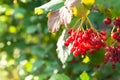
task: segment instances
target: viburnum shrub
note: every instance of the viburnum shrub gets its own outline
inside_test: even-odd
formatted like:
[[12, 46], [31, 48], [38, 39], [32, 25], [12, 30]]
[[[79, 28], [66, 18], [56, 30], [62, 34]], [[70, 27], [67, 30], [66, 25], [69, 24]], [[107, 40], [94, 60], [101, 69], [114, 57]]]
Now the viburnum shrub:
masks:
[[[53, 4], [48, 3], [50, 7], [51, 4], [53, 6], [49, 8], [45, 5], [39, 7], [35, 9], [35, 13], [40, 14], [42, 14], [44, 11], [49, 12], [47, 16], [48, 16], [48, 28], [50, 32], [57, 32], [60, 28], [61, 25], [63, 25], [67, 28], [64, 30], [63, 30], [62, 34], [58, 40], [57, 47], [58, 57], [64, 64], [70, 54], [72, 54], [76, 57], [81, 56], [83, 60], [83, 62], [85, 61], [86, 57], [90, 60], [92, 61], [99, 60], [100, 57], [102, 59], [100, 63], [97, 63], [100, 61], [96, 61], [96, 64], [102, 64], [102, 63], [106, 64], [107, 62], [111, 62], [114, 68], [115, 66], [115, 64], [120, 62], [120, 20], [120, 15], [117, 15], [120, 12], [116, 9], [117, 5], [112, 7], [107, 6], [107, 1], [104, 0], [104, 4], [106, 4], [106, 6], [100, 6], [101, 4], [99, 0], [65, 0], [64, 4], [61, 7], [57, 8], [60, 2], [61, 1], [56, 2], [56, 6], [55, 3]], [[100, 29], [95, 28], [95, 26], [91, 20], [90, 21], [89, 14], [97, 12], [98, 13], [103, 13], [105, 17], [103, 21], [103, 23], [99, 23], [102, 24], [104, 23], [104, 27], [109, 28], [113, 27], [112, 28], [111, 31], [107, 31], [106, 29]], [[116, 14], [115, 16], [114, 14], [116, 10]], [[75, 21], [74, 18], [77, 18]], [[53, 0], [50, 2], [52, 3]], [[72, 26], [70, 25], [73, 24]], [[47, 8], [45, 8], [46, 6]], [[115, 10], [114, 8], [115, 6]], [[112, 11], [113, 9], [113, 13]], [[102, 54], [102, 58], [101, 56]], [[52, 8], [53, 7], [55, 8]], [[94, 18], [93, 19], [94, 21]], [[89, 64], [89, 61], [88, 62]]]

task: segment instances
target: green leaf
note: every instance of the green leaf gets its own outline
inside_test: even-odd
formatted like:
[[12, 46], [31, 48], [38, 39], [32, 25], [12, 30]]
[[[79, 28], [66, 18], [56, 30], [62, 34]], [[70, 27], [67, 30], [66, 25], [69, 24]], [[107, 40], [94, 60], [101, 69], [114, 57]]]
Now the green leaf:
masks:
[[80, 79], [83, 80], [90, 80], [90, 78], [88, 74], [86, 74], [88, 73], [84, 71], [80, 76]]
[[25, 12], [26, 14], [26, 10], [23, 8], [16, 8], [13, 14], [15, 15], [13, 16], [17, 19], [23, 19], [24, 17]]
[[104, 14], [96, 12], [91, 12], [89, 15], [89, 17], [92, 23], [93, 21], [95, 24], [99, 24], [103, 23], [103, 21], [104, 17], [105, 19]]
[[90, 64], [95, 66], [99, 64], [103, 63], [104, 60], [105, 50], [104, 48], [100, 48], [100, 50], [96, 50], [93, 55], [89, 54], [88, 55], [88, 56], [90, 60]]
[[44, 49], [39, 47], [40, 46], [32, 46], [31, 49], [31, 54], [39, 56], [44, 56], [43, 51], [44, 53]]
[[0, 22], [0, 35], [3, 35], [1, 34], [5, 32], [7, 28], [7, 24], [6, 24], [2, 22]]
[[52, 76], [49, 80], [70, 80], [70, 78], [64, 74], [56, 74]]
[[[105, 12], [105, 15], [111, 17], [115, 17], [120, 16], [119, 5], [120, 5], [120, 1], [108, 0], [110, 1], [104, 0], [96, 0], [96, 3], [95, 3], [97, 6], [99, 10], [100, 8], [100, 12], [101, 10], [104, 14]], [[111, 11], [107, 13], [107, 10], [109, 10]], [[114, 3], [114, 4], [113, 5], [113, 3]]]
[[36, 7], [35, 10], [35, 14], [40, 14], [38, 15], [42, 14], [55, 10], [61, 8], [64, 4], [64, 0], [52, 0], [47, 3], [39, 7]]
[[32, 72], [32, 73], [36, 71], [37, 69], [38, 71], [38, 67], [39, 68], [43, 65], [43, 61], [37, 60], [32, 64], [32, 67], [30, 72]]
[[31, 54], [36, 55], [40, 57], [44, 57], [45, 55], [45, 54], [49, 53], [50, 49], [54, 48], [53, 47], [53, 44], [50, 45], [48, 45], [44, 50], [42, 47], [36, 46], [32, 46], [31, 49]]
[[34, 25], [30, 25], [32, 26], [27, 27], [27, 31], [26, 32], [30, 34], [35, 33], [33, 32], [37, 31], [37, 27]]

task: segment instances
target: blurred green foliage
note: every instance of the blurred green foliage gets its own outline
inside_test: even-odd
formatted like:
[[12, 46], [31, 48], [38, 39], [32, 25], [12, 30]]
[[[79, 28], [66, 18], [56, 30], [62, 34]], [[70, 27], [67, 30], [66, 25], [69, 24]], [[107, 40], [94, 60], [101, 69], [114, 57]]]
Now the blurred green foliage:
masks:
[[[98, 68], [95, 66], [90, 66], [92, 65], [82, 63], [82, 61], [80, 57], [73, 58], [72, 54], [66, 63], [67, 64], [62, 65], [59, 59], [57, 58], [56, 47], [57, 40], [61, 33], [61, 31], [58, 32], [53, 34], [53, 33], [48, 32], [47, 23], [47, 18], [45, 14], [39, 16], [34, 14], [34, 8], [44, 4], [50, 0], [0, 0], [0, 75], [0, 80], [50, 80], [80, 80], [80, 78], [84, 79], [85, 76], [89, 80], [89, 76], [92, 80], [106, 80], [110, 79], [119, 80], [120, 78], [119, 73], [120, 75], [120, 66], [118, 63], [116, 70], [112, 70], [110, 66], [112, 64], [107, 64], [106, 66], [102, 66], [102, 68]], [[95, 23], [103, 22], [102, 21], [104, 16], [101, 14], [99, 15], [92, 15], [90, 16], [92, 20], [93, 21], [94, 21], [93, 17], [95, 17], [96, 18]], [[87, 71], [83, 73], [82, 74], [83, 71]]]

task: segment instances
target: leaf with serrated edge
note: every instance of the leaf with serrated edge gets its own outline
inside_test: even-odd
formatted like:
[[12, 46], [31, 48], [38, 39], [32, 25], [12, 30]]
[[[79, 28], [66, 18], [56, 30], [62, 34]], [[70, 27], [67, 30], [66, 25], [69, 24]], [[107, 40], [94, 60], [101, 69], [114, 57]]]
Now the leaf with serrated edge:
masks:
[[70, 24], [72, 17], [72, 13], [73, 12], [69, 11], [65, 6], [63, 7], [59, 10], [58, 10], [51, 12], [49, 17], [48, 18], [48, 28], [50, 32], [57, 32], [62, 24], [66, 26], [64, 27], [68, 27], [69, 23]]
[[58, 57], [63, 64], [64, 64], [70, 54], [70, 50], [72, 46], [73, 45], [69, 45], [68, 48], [64, 46], [64, 38], [66, 33], [66, 29], [65, 31], [64, 29], [61, 35], [58, 40], [57, 45], [57, 49], [56, 50], [58, 53]]
[[65, 5], [69, 10], [72, 6], [73, 7], [77, 5], [76, 4], [80, 3], [81, 0], [66, 0]]
[[48, 20], [48, 28], [50, 32], [55, 32], [59, 30], [61, 23], [62, 25], [59, 14], [59, 10], [57, 10], [52, 12], [51, 12], [49, 17]]

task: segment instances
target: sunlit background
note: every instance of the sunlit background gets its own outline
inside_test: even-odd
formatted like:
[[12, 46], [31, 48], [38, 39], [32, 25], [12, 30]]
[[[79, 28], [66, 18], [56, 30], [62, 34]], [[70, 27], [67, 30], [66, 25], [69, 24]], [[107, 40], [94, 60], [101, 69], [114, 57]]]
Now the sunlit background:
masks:
[[[100, 69], [102, 70], [97, 69], [97, 67], [91, 66], [87, 64], [82, 64], [84, 63], [80, 62], [78, 58], [74, 59], [71, 55], [69, 58], [66, 64], [63, 65], [57, 57], [56, 48], [56, 44], [57, 40], [61, 33], [61, 31], [60, 31], [55, 34], [51, 33], [48, 31], [46, 14], [40, 16], [34, 14], [34, 8], [44, 4], [50, 0], [0, 0], [0, 80], [47, 80], [53, 75], [58, 73], [62, 74], [58, 76], [59, 80], [64, 80], [59, 78], [60, 77], [67, 77], [63, 74], [65, 74], [70, 77], [71, 80], [80, 80], [79, 76], [83, 71], [87, 71], [91, 76], [93, 76], [97, 74], [97, 77], [101, 80], [114, 80], [111, 78], [115, 78], [115, 80], [119, 80], [120, 78], [119, 73], [120, 75], [120, 65], [117, 65], [117, 69], [116, 70], [112, 70], [110, 66], [112, 64], [108, 64]], [[95, 23], [99, 23], [99, 21], [103, 19], [103, 15], [99, 14], [95, 16], [97, 16], [98, 17], [92, 16], [93, 22], [95, 21]], [[96, 78], [93, 80], [97, 80]], [[68, 79], [63, 79], [66, 80]]]

